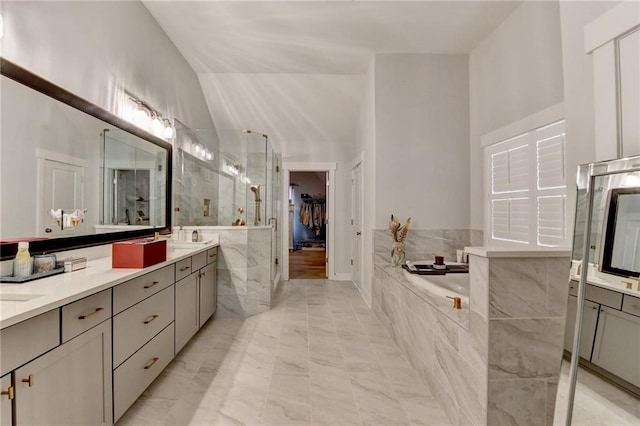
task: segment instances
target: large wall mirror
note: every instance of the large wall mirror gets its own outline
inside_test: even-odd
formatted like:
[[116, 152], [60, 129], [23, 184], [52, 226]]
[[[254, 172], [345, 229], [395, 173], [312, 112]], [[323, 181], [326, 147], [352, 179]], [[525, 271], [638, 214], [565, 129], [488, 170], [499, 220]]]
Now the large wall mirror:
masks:
[[171, 145], [124, 120], [3, 59], [0, 65], [1, 82], [0, 197], [0, 245], [2, 258], [12, 257], [17, 241], [31, 241], [32, 252], [55, 251], [107, 243], [124, 239], [145, 236], [168, 229], [171, 223], [170, 199], [171, 183]]

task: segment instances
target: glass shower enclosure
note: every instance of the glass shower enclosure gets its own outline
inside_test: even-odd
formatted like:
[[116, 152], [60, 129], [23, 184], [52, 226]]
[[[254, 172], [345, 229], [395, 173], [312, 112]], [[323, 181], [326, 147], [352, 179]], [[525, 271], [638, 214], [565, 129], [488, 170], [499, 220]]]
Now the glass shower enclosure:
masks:
[[174, 226], [200, 226], [247, 227], [272, 226], [272, 280], [279, 273], [277, 258], [279, 253], [280, 231], [278, 220], [281, 214], [281, 156], [275, 152], [267, 135], [249, 130], [192, 130], [176, 121], [176, 136], [173, 213]]

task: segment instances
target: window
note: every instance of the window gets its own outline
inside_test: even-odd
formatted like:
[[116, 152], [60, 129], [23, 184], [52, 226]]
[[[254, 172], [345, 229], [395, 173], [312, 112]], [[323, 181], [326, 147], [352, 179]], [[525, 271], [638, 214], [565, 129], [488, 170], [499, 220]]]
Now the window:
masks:
[[488, 239], [489, 243], [508, 242], [532, 246], [564, 246], [568, 245], [567, 230], [566, 181], [565, 158], [565, 126], [562, 120], [499, 142], [486, 148], [486, 157], [488, 184]]

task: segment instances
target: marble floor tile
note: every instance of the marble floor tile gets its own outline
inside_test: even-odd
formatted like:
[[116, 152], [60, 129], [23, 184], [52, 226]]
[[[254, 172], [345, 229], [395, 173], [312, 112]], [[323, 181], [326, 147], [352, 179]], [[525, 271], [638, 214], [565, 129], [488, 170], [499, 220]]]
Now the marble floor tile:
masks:
[[118, 425], [274, 425], [383, 425], [424, 424], [425, 419], [439, 419], [446, 415], [412, 380], [411, 368], [402, 353], [350, 283], [325, 280], [292, 280], [283, 284], [272, 310], [249, 318], [241, 319], [226, 318], [209, 321], [183, 349], [165, 371], [119, 421]]

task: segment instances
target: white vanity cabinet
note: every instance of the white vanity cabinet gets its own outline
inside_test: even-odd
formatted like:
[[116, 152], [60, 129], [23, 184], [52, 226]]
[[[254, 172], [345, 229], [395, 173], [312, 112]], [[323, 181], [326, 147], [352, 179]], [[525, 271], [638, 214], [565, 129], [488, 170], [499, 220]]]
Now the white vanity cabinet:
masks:
[[[610, 378], [622, 387], [629, 388], [628, 383], [640, 388], [640, 298], [590, 284], [587, 284], [585, 291], [585, 303], [583, 311], [583, 318], [580, 351], [580, 357], [589, 362], [582, 364], [603, 374], [603, 370], [614, 375]], [[576, 318], [577, 302], [576, 296], [578, 285], [577, 281], [570, 281], [564, 347], [568, 352], [572, 352], [574, 328]]]
[[[586, 300], [583, 312], [583, 317], [579, 355], [586, 360], [590, 360], [592, 351], [593, 344], [596, 332], [596, 327], [598, 319], [598, 313], [599, 305], [590, 301]], [[568, 352], [572, 352], [575, 327], [575, 323], [577, 310], [577, 298], [573, 296], [569, 296], [567, 307], [567, 320], [564, 341], [564, 347]]]
[[0, 406], [0, 426], [10, 426], [12, 423], [12, 402], [15, 396], [15, 390], [11, 382], [11, 374], [8, 374], [0, 378], [0, 387], [1, 391]]
[[[191, 338], [216, 311], [217, 297], [217, 248], [213, 248], [192, 257], [190, 267], [195, 272], [175, 283], [175, 298], [176, 302], [175, 325], [176, 332], [175, 339], [175, 350], [177, 354]], [[185, 261], [181, 267], [188, 266]]]
[[114, 422], [119, 419], [153, 380], [157, 377], [174, 357], [174, 327], [175, 311], [174, 281], [175, 273], [173, 264], [157, 270], [114, 287], [114, 311], [118, 312], [113, 318], [113, 402]]
[[212, 317], [216, 311], [217, 305], [217, 248], [212, 248], [207, 251], [207, 267], [202, 270], [200, 281], [200, 313], [199, 324], [201, 328], [207, 320]]
[[202, 327], [207, 320], [212, 317], [216, 310], [217, 298], [217, 279], [216, 264], [213, 263], [208, 265], [200, 271], [199, 284], [199, 327]]
[[16, 425], [72, 424], [81, 425], [108, 425], [112, 424], [111, 351], [111, 328], [110, 321], [105, 321], [96, 326], [30, 362], [14, 372], [16, 386], [15, 393]]
[[599, 366], [640, 388], [640, 317], [606, 307], [601, 307], [593, 353], [592, 363]]
[[175, 351], [177, 354], [199, 329], [199, 315], [197, 307], [199, 303], [198, 284], [198, 274], [194, 273], [179, 281], [175, 285]]

